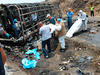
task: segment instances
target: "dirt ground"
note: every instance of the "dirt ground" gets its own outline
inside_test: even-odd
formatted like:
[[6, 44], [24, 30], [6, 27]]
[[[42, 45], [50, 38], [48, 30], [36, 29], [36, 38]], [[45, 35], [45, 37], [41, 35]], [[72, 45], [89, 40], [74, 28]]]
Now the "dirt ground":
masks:
[[[51, 44], [52, 54], [50, 54], [48, 59], [44, 59], [43, 54], [41, 56], [41, 60], [38, 60], [37, 67], [33, 69], [24, 69], [20, 66], [21, 62], [21, 58], [17, 58], [17, 59], [10, 60], [10, 57], [9, 60], [7, 62], [7, 66], [9, 66], [13, 68], [13, 69], [17, 69], [15, 68], [18, 67], [17, 70], [17, 75], [70, 75], [68, 74], [73, 75], [81, 75], [76, 72], [77, 68], [78, 69], [85, 73], [85, 75], [100, 75], [100, 65], [97, 63], [100, 63], [100, 51], [99, 44], [100, 42], [99, 37], [99, 32], [98, 30], [98, 34], [91, 34], [87, 32], [83, 33], [77, 32], [79, 33], [74, 34], [74, 37], [70, 39], [68, 38], [66, 38], [66, 51], [64, 52], [60, 52], [60, 44], [56, 38], [56, 40], [52, 39], [51, 42]], [[94, 25], [94, 21], [98, 21], [100, 19], [97, 17], [93, 18], [89, 18], [88, 27], [88, 28], [92, 29], [91, 28], [97, 27], [95, 28], [98, 29], [97, 24], [96, 26], [92, 26]], [[98, 35], [97, 37], [95, 38], [92, 37], [92, 39], [93, 40], [88, 40], [88, 38], [90, 39], [91, 37], [90, 37], [91, 35], [95, 36]], [[91, 61], [87, 61], [88, 56], [93, 58]], [[14, 71], [12, 75], [16, 75], [16, 71]], [[64, 68], [62, 71], [61, 67], [65, 67]], [[97, 42], [95, 42], [95, 40], [99, 41]], [[77, 17], [73, 18], [76, 19], [76, 18]], [[99, 39], [95, 39], [97, 38]]]
[[[25, 74], [21, 73], [23, 72], [26, 72], [26, 75], [61, 75], [67, 75], [68, 72], [70, 75], [78, 75], [78, 73], [76, 73], [77, 68], [78, 69], [82, 70], [82, 72], [87, 73], [91, 73], [88, 75], [100, 75], [100, 66], [98, 64], [100, 61], [100, 49], [97, 48], [93, 46], [92, 47], [81, 43], [75, 42], [70, 41], [66, 39], [66, 52], [62, 53], [59, 51], [60, 47], [60, 43], [59, 45], [57, 39], [56, 41], [54, 40], [51, 41], [52, 52], [51, 56], [50, 54], [48, 59], [44, 59], [43, 57], [43, 53], [41, 56], [41, 60], [38, 61], [37, 66], [36, 68], [32, 69], [23, 69], [21, 66], [20, 69], [22, 69], [17, 71], [17, 75], [25, 75]], [[85, 55], [90, 56], [91, 56], [95, 59], [93, 61], [95, 62], [91, 62], [91, 64], [85, 66], [85, 68], [83, 69], [78, 65], [79, 66], [69, 67], [72, 65], [77, 65], [75, 60], [73, 58], [71, 62], [70, 60], [70, 63], [67, 64], [67, 70], [60, 71], [60, 64], [64, 64], [63, 63], [68, 61], [72, 58], [71, 57], [75, 56], [79, 57], [80, 55], [85, 56]], [[8, 61], [12, 63], [13, 63], [13, 64], [11, 64], [15, 66], [11, 66], [15, 69], [19, 66], [20, 62], [18, 63], [16, 63], [16, 66], [14, 63], [16, 62]], [[77, 47], [82, 49], [80, 50], [75, 50], [75, 48], [78, 48]], [[84, 47], [87, 50], [83, 50]], [[99, 70], [99, 72], [97, 72], [95, 71]], [[15, 74], [12, 75], [16, 75], [16, 71]], [[95, 61], [96, 60], [98, 61]]]

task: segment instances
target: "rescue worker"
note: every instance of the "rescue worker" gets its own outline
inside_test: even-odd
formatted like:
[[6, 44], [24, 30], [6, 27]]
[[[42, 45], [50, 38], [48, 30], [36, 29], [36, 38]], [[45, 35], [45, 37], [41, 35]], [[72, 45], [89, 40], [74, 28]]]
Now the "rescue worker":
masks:
[[9, 39], [10, 35], [7, 33], [6, 32], [5, 30], [4, 32], [1, 22], [0, 25], [0, 37], [1, 39], [3, 34], [7, 36]]
[[39, 22], [39, 26], [40, 28], [39, 33], [41, 37], [42, 35], [42, 50], [45, 58], [47, 59], [48, 57], [47, 50], [46, 52], [45, 45], [47, 45], [48, 51], [49, 49], [48, 53], [51, 54], [51, 50], [50, 41], [51, 36], [50, 31], [51, 33], [51, 28], [47, 25], [45, 25], [41, 22]]
[[34, 11], [32, 15], [31, 14], [33, 22], [35, 25], [37, 22], [37, 15]]
[[[49, 23], [53, 24], [54, 26], [56, 23], [56, 19], [55, 18], [50, 16], [50, 14], [46, 14], [48, 15], [46, 16], [48, 19]], [[55, 38], [55, 30], [52, 34], [52, 37]]]
[[93, 16], [94, 18], [94, 8], [91, 4], [91, 18]]
[[48, 19], [49, 23], [51, 23], [55, 25], [56, 23], [56, 19], [55, 18], [50, 16], [50, 14], [46, 14], [48, 15], [46, 16]]
[[72, 11], [71, 12], [71, 8], [68, 8], [67, 16], [66, 19], [68, 19], [68, 29], [70, 29], [72, 25], [72, 18], [74, 15]]
[[13, 25], [14, 23], [13, 28], [15, 31], [15, 37], [19, 37], [18, 36], [20, 32], [20, 28], [18, 31], [16, 24], [15, 26], [15, 23], [19, 23], [21, 21], [17, 21], [20, 19], [17, 17], [13, 20]]
[[[78, 19], [79, 17], [82, 21], [83, 22], [81, 28], [82, 32], [85, 31], [87, 31], [87, 26], [88, 16], [85, 14], [87, 13], [85, 13], [81, 10], [78, 12], [80, 13]], [[84, 27], [85, 24], [85, 29]]]
[[56, 36], [58, 36], [58, 39], [61, 44], [61, 48], [60, 51], [63, 52], [65, 51], [65, 43], [66, 31], [64, 24], [65, 23], [61, 23], [61, 19], [59, 17], [57, 20], [58, 25], [57, 26], [57, 30], [56, 28], [57, 32]]

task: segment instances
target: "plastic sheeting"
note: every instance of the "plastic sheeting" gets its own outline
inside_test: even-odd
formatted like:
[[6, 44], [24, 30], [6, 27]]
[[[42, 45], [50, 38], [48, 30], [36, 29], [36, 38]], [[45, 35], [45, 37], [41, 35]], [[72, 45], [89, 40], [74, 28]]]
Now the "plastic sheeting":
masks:
[[25, 58], [22, 60], [23, 68], [29, 69], [34, 68], [35, 68], [37, 63], [37, 61], [35, 60], [27, 60], [27, 58]]
[[32, 54], [32, 52], [35, 56], [33, 57], [36, 58], [38, 60], [42, 59], [40, 57], [40, 53], [37, 52], [37, 48], [31, 50], [29, 50], [24, 54]]
[[82, 20], [80, 19], [78, 19], [72, 26], [69, 30], [66, 35], [69, 39], [70, 38], [72, 37], [74, 33], [78, 31], [82, 24]]
[[56, 30], [57, 26], [52, 24], [47, 25], [51, 28], [51, 33], [50, 31], [51, 34]]
[[[27, 58], [23, 58], [25, 59], [22, 59], [23, 68], [32, 69], [30, 68], [35, 68], [37, 64], [37, 61], [35, 60], [28, 60]], [[27, 54], [32, 54], [32, 52], [35, 56], [33, 57], [36, 58], [38, 60], [42, 59], [40, 57], [40, 53], [37, 52], [37, 48], [30, 50], [28, 50], [25, 54], [29, 55]]]

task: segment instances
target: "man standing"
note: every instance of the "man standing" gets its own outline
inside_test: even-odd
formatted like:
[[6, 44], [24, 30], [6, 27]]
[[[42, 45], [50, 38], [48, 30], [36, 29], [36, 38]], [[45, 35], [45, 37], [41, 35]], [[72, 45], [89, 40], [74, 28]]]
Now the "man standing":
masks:
[[37, 23], [37, 14], [35, 12], [31, 15], [32, 17], [32, 19], [35, 24]]
[[68, 29], [70, 29], [72, 25], [72, 17], [74, 16], [73, 13], [69, 7], [68, 9], [67, 15], [68, 23]]
[[47, 25], [45, 25], [41, 22], [39, 22], [39, 26], [40, 28], [39, 33], [41, 37], [42, 35], [42, 50], [45, 58], [47, 59], [48, 57], [47, 51], [46, 51], [45, 46], [47, 43], [47, 45], [49, 52], [48, 52], [50, 55], [51, 51], [50, 40], [51, 36], [50, 32], [51, 30], [49, 26]]
[[55, 18], [50, 16], [50, 14], [47, 14], [47, 16], [49, 23], [51, 23], [55, 25], [56, 23], [56, 19]]
[[16, 24], [15, 26], [15, 23], [19, 23], [18, 19], [19, 21], [19, 18], [17, 16], [13, 21], [13, 25], [14, 23], [13, 28], [15, 31], [15, 37], [19, 37], [18, 36], [20, 32], [20, 28], [18, 31]]
[[57, 33], [58, 39], [61, 44], [61, 52], [64, 52], [65, 50], [65, 42], [66, 30], [64, 24], [65, 23], [61, 23], [61, 19], [59, 17], [57, 20], [58, 25], [57, 28]]
[[[50, 14], [47, 14], [47, 16], [49, 23], [53, 24], [54, 26], [56, 23], [56, 19], [55, 18], [50, 16]], [[55, 37], [55, 30], [52, 34], [52, 37]]]
[[91, 18], [93, 16], [94, 18], [94, 8], [91, 4]]
[[[80, 12], [79, 17], [77, 17], [81, 19], [83, 23], [82, 22], [81, 30], [84, 31], [84, 30], [87, 31], [87, 23], [88, 19], [86, 13], [85, 14], [82, 10], [78, 11]], [[85, 24], [85, 29], [83, 29], [84, 27]]]

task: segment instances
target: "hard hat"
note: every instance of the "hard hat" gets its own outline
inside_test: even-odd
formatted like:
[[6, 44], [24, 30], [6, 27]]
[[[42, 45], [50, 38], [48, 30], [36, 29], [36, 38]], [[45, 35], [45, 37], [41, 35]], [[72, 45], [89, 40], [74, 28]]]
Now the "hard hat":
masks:
[[50, 15], [51, 14], [47, 14], [46, 18], [47, 16], [47, 19]]

